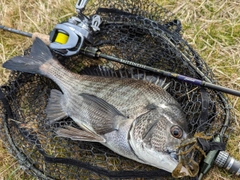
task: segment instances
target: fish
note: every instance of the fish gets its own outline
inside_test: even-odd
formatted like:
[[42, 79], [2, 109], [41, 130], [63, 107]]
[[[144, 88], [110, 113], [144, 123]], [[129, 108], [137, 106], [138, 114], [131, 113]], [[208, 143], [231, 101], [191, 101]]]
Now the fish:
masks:
[[[58, 137], [81, 141], [96, 142], [100, 143], [122, 156], [172, 173], [177, 166], [179, 162], [177, 154], [177, 150], [182, 141], [188, 138], [188, 130], [186, 122], [186, 118], [178, 102], [165, 90], [159, 86], [141, 79], [109, 77], [82, 75], [74, 73], [67, 69], [55, 58], [47, 45], [40, 39], [36, 38], [33, 43], [30, 55], [26, 56], [16, 56], [5, 62], [2, 66], [7, 69], [23, 72], [41, 75], [51, 79], [58, 85], [60, 90], [56, 89], [51, 90], [45, 110], [48, 123], [52, 124], [69, 116], [79, 127], [67, 126], [58, 128], [55, 133]], [[189, 175], [188, 170], [183, 166], [180, 171], [185, 176]]]

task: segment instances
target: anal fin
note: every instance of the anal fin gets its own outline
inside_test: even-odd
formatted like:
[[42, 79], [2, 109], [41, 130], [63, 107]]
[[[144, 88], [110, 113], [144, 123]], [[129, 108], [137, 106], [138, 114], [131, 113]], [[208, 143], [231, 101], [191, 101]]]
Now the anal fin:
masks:
[[59, 128], [56, 132], [57, 136], [60, 137], [64, 137], [69, 138], [73, 140], [85, 141], [92, 142], [104, 142], [106, 141], [102, 136], [95, 133], [90, 132], [82, 130], [69, 126], [65, 127], [67, 128]]
[[63, 95], [61, 91], [54, 89], [52, 89], [50, 94], [50, 98], [49, 98], [47, 106], [45, 110], [47, 115], [48, 122], [51, 124], [68, 116], [67, 115], [63, 110], [62, 107], [62, 99]]

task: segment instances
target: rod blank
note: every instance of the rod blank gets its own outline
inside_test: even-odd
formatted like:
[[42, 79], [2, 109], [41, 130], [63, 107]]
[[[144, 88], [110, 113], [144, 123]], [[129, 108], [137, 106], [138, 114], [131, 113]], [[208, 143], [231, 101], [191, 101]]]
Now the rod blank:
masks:
[[128, 65], [143, 69], [148, 70], [152, 72], [160, 74], [164, 76], [173, 78], [189, 83], [199, 86], [206, 87], [215, 90], [230, 94], [240, 97], [240, 91], [235, 90], [225, 87], [211, 83], [197, 79], [179, 74], [175, 73], [173, 73], [159, 69], [144, 65], [140, 64], [130, 61], [118, 58], [104, 54], [100, 53], [98, 56], [103, 58], [117, 62]]
[[15, 29], [11, 28], [1, 25], [0, 24], [0, 29], [1, 29], [17, 34], [22, 35], [27, 37], [32, 38], [32, 34], [27, 32], [22, 31]]

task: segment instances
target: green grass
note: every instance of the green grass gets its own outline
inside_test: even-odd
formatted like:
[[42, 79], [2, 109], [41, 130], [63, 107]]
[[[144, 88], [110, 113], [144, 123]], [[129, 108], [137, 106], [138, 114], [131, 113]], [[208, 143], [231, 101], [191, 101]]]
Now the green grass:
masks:
[[[208, 64], [212, 69], [219, 83], [224, 86], [240, 90], [240, 4], [239, 0], [226, 1], [220, 0], [203, 0], [199, 1], [173, 0], [155, 0], [161, 5], [175, 13], [175, 16], [182, 21], [184, 31], [183, 36], [201, 56]], [[31, 0], [19, 0], [15, 1], [11, 0], [0, 0], [0, 24], [10, 27], [29, 32], [39, 32], [47, 34], [57, 23], [63, 21], [66, 17], [74, 15], [76, 0], [67, 0], [63, 1], [59, 0], [39, 0], [35, 1]], [[12, 57], [16, 55], [21, 55], [26, 48], [32, 43], [31, 39], [6, 32], [0, 31], [0, 64]], [[24, 179], [24, 173], [19, 167], [15, 159], [14, 160], [3, 147], [3, 145], [0, 140], [0, 179]], [[240, 160], [240, 129], [238, 124], [240, 119], [240, 102], [239, 97], [229, 96], [231, 100], [236, 113], [237, 119], [236, 132], [231, 137], [228, 144], [227, 151], [236, 158]], [[228, 179], [233, 179], [228, 173], [215, 167], [205, 178], [213, 180]], [[8, 71], [4, 69], [0, 68], [0, 84], [3, 84], [8, 79]]]

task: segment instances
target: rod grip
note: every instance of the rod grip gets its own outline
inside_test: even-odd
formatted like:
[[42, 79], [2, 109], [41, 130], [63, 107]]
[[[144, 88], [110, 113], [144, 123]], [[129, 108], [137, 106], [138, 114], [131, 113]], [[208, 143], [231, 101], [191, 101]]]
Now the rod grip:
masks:
[[37, 37], [41, 39], [46, 45], [50, 45], [50, 39], [49, 35], [47, 35], [35, 32], [35, 33], [32, 34], [32, 40], [35, 40], [36, 38]]

